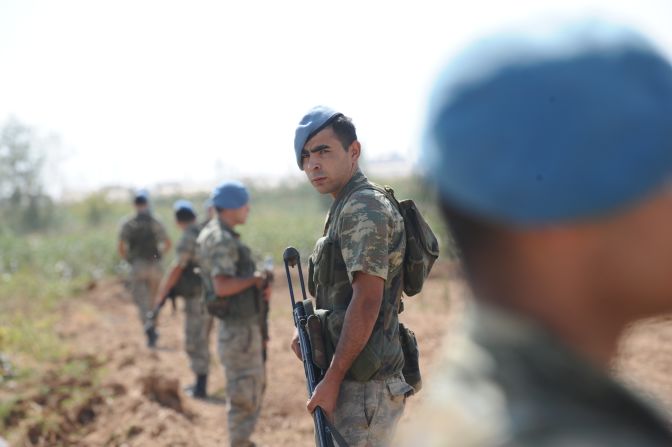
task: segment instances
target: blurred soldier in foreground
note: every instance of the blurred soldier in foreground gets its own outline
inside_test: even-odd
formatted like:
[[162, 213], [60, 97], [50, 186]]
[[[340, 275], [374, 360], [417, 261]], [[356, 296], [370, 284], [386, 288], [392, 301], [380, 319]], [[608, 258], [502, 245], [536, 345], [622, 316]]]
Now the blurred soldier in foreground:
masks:
[[620, 28], [595, 23], [536, 40], [498, 38], [478, 44], [450, 66], [433, 97], [424, 158], [440, 194], [443, 213], [458, 245], [475, 298], [466, 321], [468, 337], [452, 336], [437, 365], [427, 404], [407, 445], [438, 446], [672, 446], [669, 425], [650, 407], [607, 375], [622, 333], [634, 321], [672, 311], [672, 230], [672, 67], [640, 37]]
[[[326, 107], [319, 106], [310, 110], [297, 127], [295, 141], [296, 161], [316, 190], [322, 194], [330, 194], [334, 199], [328, 217], [323, 237], [319, 239], [311, 257], [308, 282], [311, 294], [315, 297], [315, 313], [324, 316], [326, 346], [335, 346], [332, 358], [326, 360], [327, 372], [317, 386], [307, 406], [310, 413], [320, 406], [350, 446], [388, 446], [404, 407], [406, 396], [414, 390], [404, 379], [402, 372], [404, 360], [399, 334], [398, 308], [402, 290], [401, 271], [406, 245], [403, 219], [396, 207], [384, 194], [372, 187], [357, 165], [362, 150], [352, 120]], [[297, 333], [292, 342], [292, 350], [301, 359]]]
[[212, 202], [217, 216], [209, 221], [198, 237], [199, 262], [205, 289], [205, 301], [208, 311], [219, 319], [218, 351], [226, 374], [228, 400], [227, 404], [230, 445], [236, 447], [254, 446], [250, 439], [260, 413], [265, 378], [260, 321], [263, 299], [269, 297], [270, 288], [263, 289], [264, 279], [256, 269], [250, 250], [240, 239], [234, 228], [245, 223], [250, 210], [248, 191], [239, 181], [222, 182], [212, 193]]
[[[126, 220], [123, 224], [119, 235], [118, 250], [119, 255], [131, 265], [130, 282], [130, 287], [133, 298], [138, 307], [140, 318], [144, 328], [149, 322], [148, 314], [151, 310], [151, 302], [156, 293], [162, 276], [161, 261], [162, 255], [170, 250], [171, 242], [162, 224], [152, 216], [147, 191], [141, 190], [134, 195], [134, 204], [136, 211], [136, 215]], [[154, 346], [156, 342], [156, 332], [147, 332], [148, 346]]]
[[192, 396], [198, 398], [207, 398], [207, 378], [209, 366], [209, 333], [212, 317], [206, 312], [202, 298], [202, 283], [197, 262], [197, 239], [202, 227], [197, 223], [196, 214], [191, 203], [185, 200], [178, 200], [174, 205], [176, 222], [182, 231], [182, 236], [176, 247], [176, 259], [167, 275], [163, 280], [154, 301], [155, 305], [162, 302], [172, 289], [175, 295], [184, 298], [185, 320], [185, 347], [190, 360], [190, 366], [196, 377], [195, 383], [189, 390]]

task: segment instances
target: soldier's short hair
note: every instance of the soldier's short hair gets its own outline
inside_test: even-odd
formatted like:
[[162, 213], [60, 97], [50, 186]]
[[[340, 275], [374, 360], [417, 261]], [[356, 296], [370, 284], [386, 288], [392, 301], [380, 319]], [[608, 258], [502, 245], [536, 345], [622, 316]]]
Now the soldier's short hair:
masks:
[[193, 211], [190, 210], [185, 208], [181, 208], [175, 212], [175, 215], [177, 222], [184, 223], [191, 222], [195, 220], [196, 216]]
[[350, 118], [343, 115], [340, 115], [332, 121], [330, 125], [334, 133], [339, 140], [345, 150], [347, 151], [349, 147], [357, 138], [356, 129]]

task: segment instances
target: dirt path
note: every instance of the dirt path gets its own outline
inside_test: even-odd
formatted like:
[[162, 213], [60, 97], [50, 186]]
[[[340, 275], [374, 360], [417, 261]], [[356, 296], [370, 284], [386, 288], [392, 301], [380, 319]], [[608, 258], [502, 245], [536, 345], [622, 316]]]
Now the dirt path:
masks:
[[[63, 309], [57, 332], [82, 356], [101, 368], [101, 382], [93, 385], [102, 391], [77, 411], [75, 419], [84, 418], [70, 445], [93, 446], [209, 446], [228, 445], [223, 372], [216, 357], [214, 328], [210, 338], [212, 358], [209, 391], [214, 397], [207, 401], [192, 400], [180, 390], [193, 380], [183, 348], [183, 311], [172, 314], [168, 305], [162, 312], [159, 328], [161, 336], [156, 351], [146, 348], [135, 306], [119, 281], [109, 280], [101, 283], [80, 299], [70, 301]], [[261, 446], [313, 446], [312, 421], [305, 411], [306, 389], [301, 365], [289, 352], [287, 347], [293, 328], [283, 272], [277, 271], [270, 317], [270, 336], [267, 386], [261, 418], [253, 439]], [[672, 321], [656, 320], [634, 328], [625, 342], [616, 367], [618, 374], [645, 393], [656, 395], [664, 404], [672, 421], [672, 332]], [[408, 299], [402, 321], [415, 331], [421, 347], [421, 366], [425, 379], [431, 372], [433, 355], [447, 330], [461, 314], [463, 285], [450, 267], [443, 265], [435, 271], [422, 295]], [[152, 401], [142, 390], [163, 388], [174, 407], [169, 408]], [[402, 424], [412, 419], [412, 411], [428, 392], [426, 387], [420, 394], [410, 399]]]
[[[181, 412], [159, 405], [142, 394], [148, 381], [160, 386], [159, 381], [177, 380], [181, 389], [193, 380], [183, 348], [183, 315], [181, 309], [173, 315], [168, 305], [163, 309], [159, 325], [160, 339], [156, 351], [146, 348], [134, 304], [119, 281], [110, 280], [100, 284], [80, 300], [73, 301], [64, 310], [64, 316], [58, 328], [60, 336], [74, 345], [80, 353], [94, 355], [103, 362], [104, 378], [100, 387], [116, 390], [116, 396], [108, 396], [103, 404], [95, 407], [95, 419], [82, 430], [81, 445], [100, 446], [128, 445], [133, 446], [204, 446], [227, 445], [225, 394], [223, 372], [216, 357], [215, 327], [211, 336], [211, 352], [212, 358], [209, 390], [215, 397], [205, 402], [188, 398], [180, 391]], [[261, 446], [313, 446], [312, 421], [305, 411], [306, 392], [302, 366], [289, 352], [287, 348], [293, 329], [284, 272], [278, 271], [275, 278], [284, 279], [275, 283], [270, 318], [270, 337], [267, 386], [261, 418], [253, 439]], [[451, 319], [449, 299], [451, 285], [442, 280], [432, 279], [422, 295], [408, 300], [402, 320], [415, 331], [422, 345], [421, 366], [425, 372], [430, 368], [432, 355]], [[409, 401], [409, 409], [422, 398], [422, 393]]]

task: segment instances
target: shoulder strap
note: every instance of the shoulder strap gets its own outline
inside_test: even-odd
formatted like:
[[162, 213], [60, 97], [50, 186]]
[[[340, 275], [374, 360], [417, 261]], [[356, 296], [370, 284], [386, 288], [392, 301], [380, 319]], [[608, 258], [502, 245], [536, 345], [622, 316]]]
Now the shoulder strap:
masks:
[[356, 192], [365, 189], [371, 189], [379, 192], [387, 198], [399, 212], [401, 212], [400, 205], [395, 196], [393, 189], [388, 186], [381, 186], [375, 183], [368, 182], [350, 190], [341, 200], [333, 204], [330, 210], [323, 231], [323, 236], [326, 236], [330, 229], [331, 224], [334, 219], [334, 216], [338, 216], [349, 199]]
[[331, 435], [339, 447], [349, 447], [347, 443], [343, 437], [336, 429], [333, 425], [328, 419], [325, 414], [324, 420], [326, 425], [329, 430]]

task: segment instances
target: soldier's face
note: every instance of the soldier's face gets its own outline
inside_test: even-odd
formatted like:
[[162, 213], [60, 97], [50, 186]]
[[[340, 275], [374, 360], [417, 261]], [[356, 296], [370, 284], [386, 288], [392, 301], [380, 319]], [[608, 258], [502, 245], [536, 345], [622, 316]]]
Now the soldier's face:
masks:
[[668, 187], [653, 197], [605, 223], [604, 241], [609, 250], [605, 252], [599, 263], [602, 267], [601, 271], [597, 272], [595, 280], [601, 279], [610, 286], [608, 300], [619, 300], [629, 306], [631, 313], [643, 317], [672, 311], [672, 275], [669, 270], [672, 265], [672, 232], [669, 227], [672, 220], [672, 188]]
[[357, 167], [357, 162], [360, 152], [359, 141], [353, 142], [346, 152], [344, 148], [331, 127], [327, 127], [308, 140], [302, 152], [302, 160], [304, 172], [315, 189], [322, 194], [330, 194], [335, 197], [350, 179]]
[[238, 225], [239, 224], [245, 224], [247, 220], [249, 213], [250, 209], [250, 206], [251, 205], [247, 204], [235, 210], [234, 211], [235, 215], [235, 219]]

